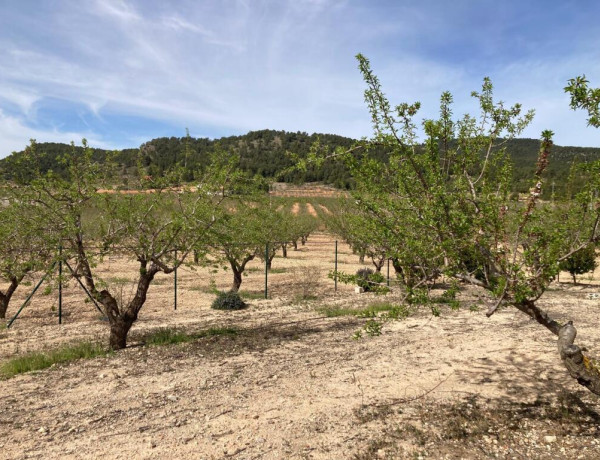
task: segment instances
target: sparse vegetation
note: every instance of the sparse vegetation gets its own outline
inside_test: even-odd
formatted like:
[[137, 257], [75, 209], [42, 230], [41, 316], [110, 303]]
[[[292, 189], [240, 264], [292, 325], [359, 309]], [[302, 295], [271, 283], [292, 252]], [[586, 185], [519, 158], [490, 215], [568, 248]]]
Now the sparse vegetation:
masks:
[[143, 340], [146, 345], [154, 346], [158, 346], [191, 342], [202, 338], [209, 337], [227, 335], [237, 335], [237, 329], [223, 327], [221, 328], [210, 328], [206, 330], [190, 333], [173, 328], [161, 328], [151, 332], [143, 337]]
[[13, 358], [1, 364], [0, 365], [0, 376], [6, 379], [22, 373], [45, 369], [57, 364], [61, 364], [74, 361], [80, 359], [87, 359], [110, 354], [109, 350], [99, 344], [90, 342], [83, 342], [76, 344], [70, 344], [57, 349], [44, 352], [35, 352]]

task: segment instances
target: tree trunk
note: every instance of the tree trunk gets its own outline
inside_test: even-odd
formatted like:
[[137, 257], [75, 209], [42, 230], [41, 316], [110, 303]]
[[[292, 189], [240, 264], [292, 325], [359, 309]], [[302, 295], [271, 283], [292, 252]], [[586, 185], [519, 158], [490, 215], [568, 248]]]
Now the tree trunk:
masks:
[[298, 245], [297, 240], [295, 240], [291, 243], [293, 244], [294, 251], [297, 251], [298, 249]]
[[359, 254], [359, 262], [360, 264], [364, 264], [365, 257], [365, 253], [361, 251]]
[[234, 277], [233, 278], [233, 284], [231, 290], [233, 292], [238, 292], [239, 289], [242, 283], [242, 272], [235, 268], [232, 268]]
[[282, 254], [284, 258], [287, 258], [287, 243], [283, 243], [285, 244], [282, 244]]
[[134, 322], [138, 319], [138, 314], [145, 302], [147, 296], [147, 292], [155, 275], [160, 269], [153, 264], [147, 269], [147, 262], [140, 260], [140, 273], [136, 292], [134, 296], [127, 306], [119, 306], [115, 298], [108, 290], [94, 291], [96, 298], [100, 301], [109, 320], [110, 326], [110, 332], [109, 345], [112, 350], [118, 350], [126, 347], [128, 333]]
[[128, 333], [132, 326], [134, 321], [133, 319], [125, 319], [119, 316], [116, 321], [110, 323], [110, 332], [109, 345], [110, 349], [115, 350], [124, 349], [126, 346]]
[[0, 292], [0, 319], [5, 319], [7, 310], [11, 299], [21, 280], [23, 279], [24, 275], [19, 278], [15, 277], [10, 278], [11, 283], [5, 293]]
[[229, 263], [233, 273], [233, 284], [231, 290], [233, 292], [238, 292], [239, 289], [242, 283], [242, 276], [245, 269], [246, 264], [250, 261], [254, 259], [255, 255], [253, 254], [249, 254], [243, 259], [241, 263], [238, 263], [234, 257], [230, 255], [228, 258]]
[[397, 275], [401, 275], [403, 274], [403, 270], [399, 260], [394, 258], [392, 258], [391, 261], [392, 261], [392, 265], [395, 271], [396, 276]]
[[559, 329], [558, 349], [562, 360], [570, 375], [581, 385], [585, 387], [593, 393], [600, 396], [600, 370], [589, 357], [583, 354], [581, 348], [573, 344], [577, 333], [572, 321], [570, 321]]
[[377, 258], [374, 256], [371, 257], [371, 258], [374, 265], [377, 273], [381, 273], [381, 270], [384, 264], [385, 260], [385, 257]]
[[301, 239], [301, 245], [304, 246], [307, 240], [307, 237], [306, 236], [302, 236]]
[[571, 321], [562, 326], [551, 318], [548, 313], [537, 307], [533, 301], [527, 300], [526, 301], [515, 303], [515, 307], [558, 336], [558, 350], [562, 361], [571, 376], [580, 384], [596, 395], [600, 396], [600, 370], [589, 357], [583, 354], [582, 350], [574, 342], [577, 332]]
[[6, 313], [8, 306], [9, 301], [7, 297], [4, 294], [0, 293], [0, 319], [5, 319], [6, 317]]

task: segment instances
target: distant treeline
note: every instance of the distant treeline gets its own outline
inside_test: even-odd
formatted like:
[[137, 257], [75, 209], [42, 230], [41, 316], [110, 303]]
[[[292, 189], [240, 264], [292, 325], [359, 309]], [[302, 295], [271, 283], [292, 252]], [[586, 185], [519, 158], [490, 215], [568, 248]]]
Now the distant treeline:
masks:
[[[250, 174], [289, 183], [322, 182], [343, 189], [350, 189], [354, 185], [343, 163], [327, 160], [319, 167], [308, 167], [307, 171], [290, 170], [294, 160], [286, 153], [290, 152], [301, 158], [306, 157], [314, 143], [319, 140], [321, 147], [332, 150], [339, 146], [346, 148], [353, 146], [357, 140], [332, 134], [313, 134], [268, 130], [250, 132], [245, 135], [225, 137], [218, 139], [183, 137], [158, 138], [142, 144], [139, 149], [126, 149], [112, 153], [112, 160], [120, 167], [115, 182], [127, 185], [128, 179], [138, 173], [138, 164], [142, 165], [146, 174], [158, 178], [177, 164], [184, 167], [186, 181], [194, 181], [209, 162], [212, 154], [220, 151], [239, 157], [240, 168]], [[544, 195], [549, 198], [553, 183], [556, 197], [562, 196], [566, 193], [569, 174], [573, 163], [600, 159], [600, 148], [554, 146], [547, 174], [548, 180]], [[514, 164], [514, 191], [522, 193], [529, 189], [539, 150], [539, 141], [534, 139], [515, 139], [506, 142], [505, 147]], [[39, 158], [39, 169], [43, 172], [51, 170], [60, 175], [65, 172], [65, 165], [59, 161], [61, 155], [72, 148], [68, 145], [57, 143], [39, 143], [37, 147]], [[24, 152], [16, 152], [0, 161], [0, 174], [6, 179], [11, 179]], [[94, 159], [101, 163], [105, 161], [109, 152], [101, 149], [94, 149]], [[372, 153], [375, 157], [385, 158], [385, 153], [381, 148]]]

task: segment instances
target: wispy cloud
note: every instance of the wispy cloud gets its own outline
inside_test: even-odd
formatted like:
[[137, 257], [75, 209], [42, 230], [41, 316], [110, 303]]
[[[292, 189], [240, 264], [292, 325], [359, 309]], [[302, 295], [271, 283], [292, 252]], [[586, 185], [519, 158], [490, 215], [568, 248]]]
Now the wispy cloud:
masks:
[[[448, 5], [427, 0], [409, 6], [402, 2], [311, 0], [216, 1], [165, 3], [157, 0], [77, 2], [73, 0], [47, 6], [42, 2], [33, 16], [27, 2], [2, 5], [0, 13], [0, 157], [25, 145], [31, 136], [39, 140], [76, 139], [84, 135], [103, 145], [127, 147], [137, 145], [144, 136], [181, 135], [185, 128], [211, 136], [231, 135], [264, 128], [326, 132], [358, 137], [370, 134], [370, 119], [363, 104], [363, 85], [353, 56], [360, 51], [369, 56], [392, 102], [422, 100], [424, 117], [436, 115], [439, 95], [444, 89], [455, 93], [456, 115], [472, 108], [469, 92], [479, 87], [484, 76], [492, 76], [500, 99], [538, 109], [536, 121], [526, 135], [537, 138], [542, 127], [555, 130], [559, 144], [600, 145], [599, 133], [585, 128], [584, 115], [571, 112], [562, 89], [568, 78], [584, 72], [600, 87], [600, 60], [594, 45], [600, 37], [595, 21], [600, 7], [589, 7], [587, 13], [555, 3], [509, 1], [500, 4], [459, 1]], [[578, 20], [578, 25], [570, 25], [570, 18]]]

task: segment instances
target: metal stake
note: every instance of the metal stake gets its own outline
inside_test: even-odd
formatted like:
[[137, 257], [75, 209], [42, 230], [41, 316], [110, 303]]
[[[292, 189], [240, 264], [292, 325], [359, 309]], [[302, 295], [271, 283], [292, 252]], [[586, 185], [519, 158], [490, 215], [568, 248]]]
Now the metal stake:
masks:
[[389, 288], [390, 284], [390, 260], [388, 257], [387, 262], [387, 285]]
[[268, 255], [269, 245], [270, 244], [266, 243], [265, 250], [265, 286], [264, 290], [265, 294], [265, 299], [269, 298], [268, 297]]
[[335, 287], [334, 289], [336, 293], [337, 291], [337, 282], [338, 262], [338, 240], [335, 240], [335, 268], [334, 273], [335, 271], [334, 277], [334, 281]]
[[58, 311], [59, 325], [63, 324], [62, 323], [62, 267], [62, 245], [60, 245], [59, 248], [59, 275], [58, 298]]
[[175, 250], [175, 258], [174, 277], [174, 310], [177, 310], [177, 250]]

